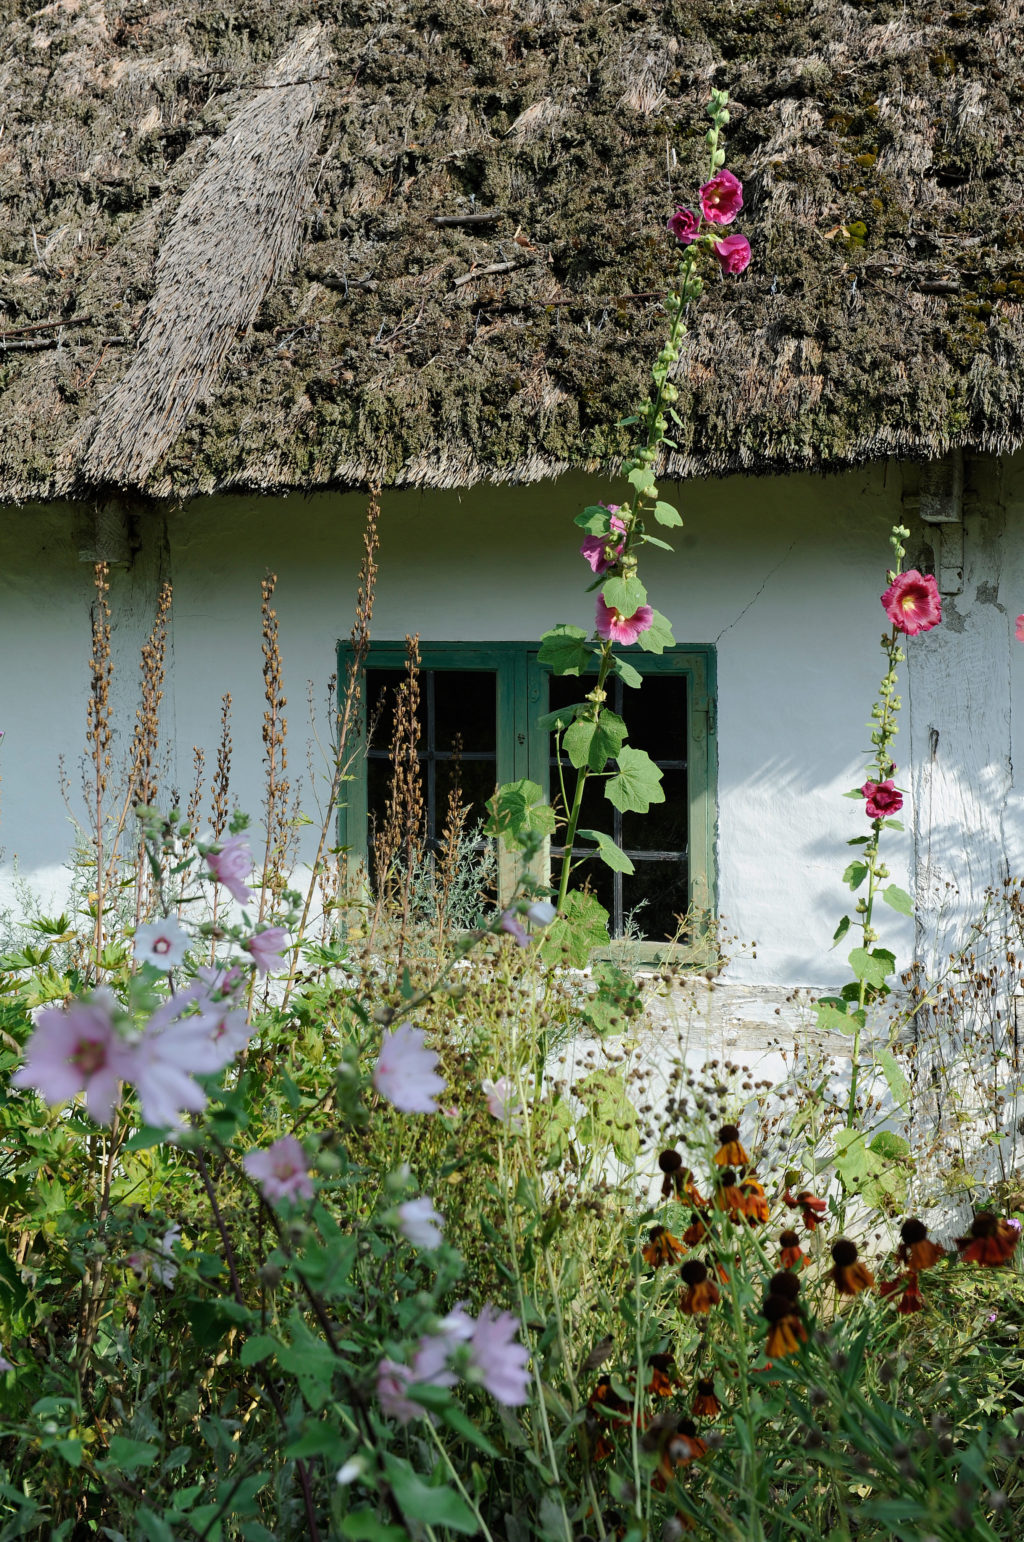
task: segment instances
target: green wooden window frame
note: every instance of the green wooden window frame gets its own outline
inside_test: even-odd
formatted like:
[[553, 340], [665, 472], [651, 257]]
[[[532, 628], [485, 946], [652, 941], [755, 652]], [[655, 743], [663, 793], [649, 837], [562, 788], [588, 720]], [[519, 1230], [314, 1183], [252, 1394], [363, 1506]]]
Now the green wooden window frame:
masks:
[[[551, 795], [549, 780], [550, 736], [536, 726], [547, 707], [549, 671], [538, 663], [538, 645], [519, 642], [472, 643], [434, 642], [419, 644], [422, 670], [494, 671], [497, 685], [497, 775], [499, 783], [529, 777]], [[691, 904], [713, 917], [717, 904], [715, 849], [717, 798], [716, 710], [716, 654], [711, 646], [678, 646], [656, 656], [634, 648], [622, 650], [644, 675], [668, 674], [686, 677], [688, 718], [686, 738], [689, 802], [688, 857]], [[338, 844], [359, 861], [367, 855], [367, 782], [365, 757], [358, 756], [338, 812]], [[367, 668], [401, 670], [406, 662], [405, 642], [374, 642], [369, 649]], [[654, 961], [669, 955], [670, 946], [653, 941], [630, 945], [630, 955]], [[352, 655], [351, 644], [342, 641], [338, 648], [338, 679], [344, 682]], [[362, 704], [356, 734], [366, 734]]]

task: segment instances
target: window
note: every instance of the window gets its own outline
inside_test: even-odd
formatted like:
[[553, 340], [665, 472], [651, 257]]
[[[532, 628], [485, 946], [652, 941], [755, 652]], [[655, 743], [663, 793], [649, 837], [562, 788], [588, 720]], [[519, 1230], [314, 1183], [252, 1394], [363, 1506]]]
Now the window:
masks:
[[[692, 906], [711, 912], [714, 907], [714, 650], [706, 648], [675, 648], [658, 657], [627, 649], [631, 662], [644, 673], [644, 686], [634, 691], [615, 678], [608, 704], [626, 720], [632, 743], [646, 750], [662, 769], [666, 801], [644, 815], [620, 814], [604, 797], [597, 777], [588, 786], [580, 825], [607, 830], [633, 861], [634, 875], [617, 874], [595, 859], [577, 869], [576, 883], [587, 881], [609, 912], [613, 937], [640, 934], [653, 944], [663, 944], [676, 930], [675, 916]], [[418, 751], [424, 794], [427, 841], [434, 849], [444, 824], [449, 790], [457, 773], [472, 822], [485, 818], [484, 805], [497, 783], [530, 777], [554, 800], [561, 794], [554, 738], [536, 728], [537, 719], [548, 710], [580, 699], [582, 682], [575, 677], [554, 677], [537, 662], [537, 647], [522, 643], [422, 643]], [[367, 721], [374, 725], [373, 739], [354, 767], [347, 802], [340, 812], [340, 843], [365, 860], [373, 818], [379, 819], [387, 796], [395, 689], [404, 677], [405, 644], [372, 644], [365, 668], [359, 730], [365, 736]], [[351, 654], [347, 644], [339, 649], [339, 678], [343, 678]], [[562, 849], [553, 844], [551, 852], [556, 868]]]

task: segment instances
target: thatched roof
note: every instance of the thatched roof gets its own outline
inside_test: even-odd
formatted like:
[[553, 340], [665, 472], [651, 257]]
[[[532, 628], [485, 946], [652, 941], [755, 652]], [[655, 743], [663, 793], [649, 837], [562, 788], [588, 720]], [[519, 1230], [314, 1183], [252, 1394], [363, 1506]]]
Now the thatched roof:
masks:
[[700, 180], [704, 102], [713, 84], [734, 97], [729, 163], [744, 180], [754, 264], [741, 279], [714, 283], [700, 308], [679, 377], [685, 431], [670, 470], [680, 474], [843, 466], [884, 455], [934, 456], [953, 446], [1001, 452], [1024, 444], [1024, 26], [1018, 0], [469, 0], [56, 0], [8, 0], [15, 17], [0, 45], [0, 496], [17, 501], [120, 485], [167, 497], [203, 490], [519, 480], [615, 461], [629, 433], [614, 426], [634, 400], [662, 327], [657, 301], [672, 254], [664, 217]]

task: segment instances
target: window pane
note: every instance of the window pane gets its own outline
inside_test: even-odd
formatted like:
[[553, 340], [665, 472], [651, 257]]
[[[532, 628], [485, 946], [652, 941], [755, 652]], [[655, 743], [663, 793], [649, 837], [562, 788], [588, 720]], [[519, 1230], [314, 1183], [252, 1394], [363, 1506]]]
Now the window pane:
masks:
[[629, 742], [641, 747], [655, 760], [685, 760], [687, 743], [686, 678], [660, 674], [646, 675], [640, 689], [625, 691], [622, 714], [629, 730]]
[[494, 760], [475, 760], [459, 762], [449, 760], [438, 762], [436, 767], [435, 786], [436, 807], [435, 832], [438, 839], [442, 834], [447, 818], [450, 793], [457, 779], [460, 785], [462, 806], [470, 809], [465, 827], [467, 831], [486, 818], [485, 802], [493, 796], [496, 783], [496, 769]]
[[622, 816], [622, 845], [629, 851], [658, 850], [685, 853], [688, 839], [688, 777], [686, 771], [670, 769], [662, 771], [662, 788], [665, 794], [665, 803], [652, 804], [647, 814], [627, 813]]
[[434, 732], [434, 747], [439, 753], [452, 750], [457, 736], [461, 736], [462, 750], [466, 752], [485, 752], [493, 755], [496, 749], [497, 677], [495, 672], [487, 670], [434, 670], [433, 675], [435, 717]]
[[658, 941], [673, 938], [677, 930], [676, 913], [685, 914], [689, 904], [687, 866], [685, 861], [640, 860], [635, 861], [635, 875], [623, 875], [622, 886], [624, 916], [640, 905], [635, 918], [639, 931], [647, 938]]
[[[407, 677], [405, 669], [369, 669], [365, 673], [366, 720], [372, 749], [386, 752], [390, 747], [393, 738], [396, 692]], [[421, 742], [419, 748], [423, 749], [426, 730], [426, 697], [424, 672], [420, 671], [419, 677], [420, 695], [418, 718]]]

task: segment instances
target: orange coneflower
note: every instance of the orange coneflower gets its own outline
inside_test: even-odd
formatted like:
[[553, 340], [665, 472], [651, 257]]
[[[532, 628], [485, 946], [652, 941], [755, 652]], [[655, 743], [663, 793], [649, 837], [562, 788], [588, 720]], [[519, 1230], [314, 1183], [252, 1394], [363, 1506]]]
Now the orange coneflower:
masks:
[[653, 1395], [665, 1397], [672, 1395], [673, 1389], [682, 1385], [677, 1373], [673, 1355], [663, 1353], [650, 1355], [648, 1362], [651, 1373], [651, 1379], [645, 1390]]
[[700, 1194], [696, 1187], [692, 1171], [684, 1166], [680, 1154], [675, 1150], [670, 1148], [659, 1154], [658, 1163], [663, 1174], [661, 1198], [669, 1198], [674, 1195], [681, 1199], [685, 1198], [695, 1207], [704, 1208], [707, 1202]]
[[854, 1295], [875, 1285], [874, 1276], [870, 1269], [859, 1260], [857, 1246], [847, 1239], [841, 1238], [833, 1245], [831, 1251], [835, 1266], [830, 1272], [830, 1277], [833, 1281], [839, 1294]]
[[646, 1263], [653, 1267], [678, 1261], [683, 1255], [684, 1249], [679, 1240], [664, 1227], [657, 1225], [650, 1229], [647, 1241], [642, 1250], [642, 1255]]
[[681, 1240], [688, 1247], [695, 1247], [710, 1234], [710, 1227], [708, 1223], [698, 1212], [694, 1211], [691, 1215], [690, 1225], [683, 1231]]
[[679, 1302], [680, 1311], [685, 1315], [699, 1315], [708, 1313], [712, 1307], [720, 1302], [721, 1297], [717, 1286], [710, 1276], [707, 1266], [699, 1259], [691, 1259], [682, 1265], [680, 1272], [685, 1288], [681, 1294]]
[[721, 1413], [721, 1404], [716, 1394], [713, 1378], [698, 1378], [696, 1386], [696, 1390], [691, 1409], [692, 1414], [696, 1417], [715, 1418]]
[[969, 1233], [964, 1237], [954, 1239], [964, 1261], [976, 1262], [987, 1267], [999, 1266], [1010, 1260], [1020, 1239], [1020, 1223], [997, 1217], [993, 1212], [982, 1211], [975, 1214]]
[[901, 1242], [897, 1249], [897, 1259], [915, 1273], [923, 1269], [931, 1267], [946, 1254], [944, 1247], [927, 1238], [927, 1229], [918, 1218], [908, 1218], [901, 1227]]
[[726, 1124], [721, 1127], [718, 1133], [720, 1145], [713, 1159], [716, 1165], [725, 1167], [746, 1166], [750, 1159], [740, 1140], [740, 1130], [735, 1124]]
[[602, 1375], [587, 1401], [587, 1426], [591, 1444], [591, 1458], [595, 1461], [603, 1460], [614, 1451], [614, 1443], [600, 1428], [599, 1420], [607, 1420], [616, 1416], [628, 1416], [632, 1406], [614, 1391], [609, 1375]]
[[753, 1224], [766, 1224], [770, 1214], [770, 1208], [763, 1187], [754, 1176], [743, 1177], [738, 1186], [741, 1196], [741, 1207], [743, 1215]]
[[743, 1196], [738, 1186], [736, 1173], [732, 1168], [725, 1168], [717, 1179], [714, 1201], [716, 1208], [724, 1211], [734, 1220], [742, 1218], [743, 1212]]
[[897, 1314], [906, 1315], [925, 1309], [925, 1301], [919, 1290], [918, 1275], [914, 1270], [908, 1270], [906, 1274], [891, 1280], [879, 1282], [878, 1291], [882, 1298], [895, 1298]]
[[[783, 1295], [769, 1294], [763, 1302], [761, 1313], [769, 1323], [766, 1345], [766, 1354], [774, 1359], [780, 1359], [797, 1352], [802, 1344], [807, 1342], [808, 1332], [797, 1302]], [[770, 1369], [770, 1362], [764, 1369]]]
[[646, 1450], [658, 1452], [658, 1467], [652, 1478], [652, 1486], [662, 1493], [672, 1480], [677, 1469], [687, 1466], [706, 1454], [708, 1445], [700, 1438], [693, 1420], [666, 1415], [653, 1421], [643, 1436], [642, 1444]]
[[800, 1191], [794, 1198], [787, 1185], [782, 1197], [785, 1204], [791, 1208], [800, 1208], [805, 1228], [810, 1231], [815, 1230], [820, 1223], [821, 1217], [827, 1212], [827, 1201], [819, 1198], [809, 1191]]
[[780, 1251], [780, 1262], [783, 1269], [798, 1269], [806, 1266], [809, 1261], [801, 1249], [799, 1236], [795, 1231], [785, 1230], [779, 1235]]

